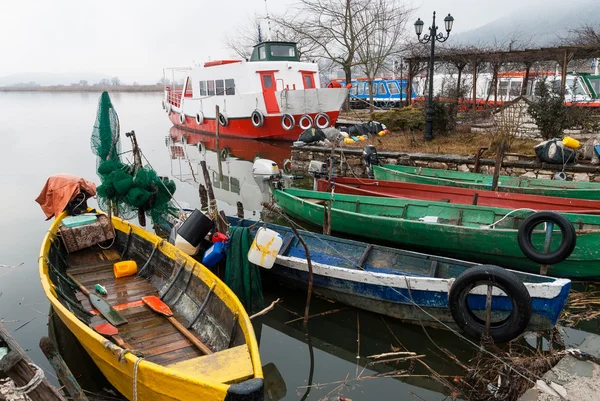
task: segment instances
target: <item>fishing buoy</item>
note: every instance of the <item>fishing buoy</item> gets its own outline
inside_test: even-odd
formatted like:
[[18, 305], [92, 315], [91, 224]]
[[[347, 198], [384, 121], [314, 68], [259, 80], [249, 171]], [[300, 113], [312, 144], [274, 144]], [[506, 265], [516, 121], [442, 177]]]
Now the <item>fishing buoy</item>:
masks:
[[344, 143], [349, 144], [351, 144], [355, 142], [353, 139], [349, 138], [344, 138]]
[[267, 228], [262, 227], [257, 230], [256, 235], [248, 253], [248, 260], [252, 263], [268, 269], [272, 268], [283, 243], [283, 239], [281, 235], [275, 231]]
[[571, 137], [567, 136], [565, 136], [562, 141], [563, 145], [569, 148], [574, 149], [578, 149], [580, 146], [580, 142], [577, 140]]
[[137, 273], [137, 263], [133, 260], [126, 260], [128, 261], [123, 261], [115, 263], [113, 267], [115, 277], [118, 278], [124, 277], [131, 276]]

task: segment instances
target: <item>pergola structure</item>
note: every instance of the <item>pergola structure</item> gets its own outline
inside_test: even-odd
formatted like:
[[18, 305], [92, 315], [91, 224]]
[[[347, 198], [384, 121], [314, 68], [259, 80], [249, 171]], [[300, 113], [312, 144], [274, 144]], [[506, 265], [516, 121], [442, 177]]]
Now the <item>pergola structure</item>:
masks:
[[[525, 67], [525, 75], [524, 82], [528, 82], [532, 63], [554, 61], [562, 66], [561, 81], [561, 92], [564, 96], [569, 62], [576, 60], [582, 60], [600, 57], [600, 45], [594, 46], [563, 46], [533, 49], [501, 51], [451, 50], [445, 51], [441, 50], [434, 56], [434, 62], [445, 62], [453, 65], [458, 69], [459, 81], [463, 70], [467, 65], [472, 65], [473, 81], [472, 95], [473, 99], [473, 107], [475, 108], [477, 103], [476, 94], [477, 67], [483, 63], [490, 63], [492, 67], [495, 81], [496, 82], [501, 65], [507, 63], [523, 63]], [[430, 61], [430, 56], [412, 56], [405, 59], [409, 65], [408, 72], [407, 93], [412, 93], [412, 81], [415, 71], [414, 67], [422, 63]], [[522, 96], [526, 93], [527, 85], [522, 85]], [[494, 87], [494, 98], [497, 99], [497, 83]]]

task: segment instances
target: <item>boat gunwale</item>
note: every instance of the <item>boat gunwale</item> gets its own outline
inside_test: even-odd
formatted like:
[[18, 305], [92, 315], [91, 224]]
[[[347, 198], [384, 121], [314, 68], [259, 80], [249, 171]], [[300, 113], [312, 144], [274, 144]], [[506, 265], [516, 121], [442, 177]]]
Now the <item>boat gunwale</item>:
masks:
[[[189, 263], [197, 264], [203, 267], [202, 271], [222, 285], [215, 287], [215, 295], [219, 295], [226, 306], [232, 310], [236, 309], [238, 313], [238, 323], [244, 334], [251, 360], [254, 374], [253, 378], [263, 378], [262, 368], [258, 351], [258, 346], [249, 317], [239, 300], [225, 284], [199, 262], [177, 249], [171, 244], [137, 226], [113, 216], [112, 221], [114, 229], [127, 233], [124, 228], [128, 228], [137, 235], [157, 247], [166, 257], [171, 258], [175, 255], [186, 258]], [[43, 290], [52, 307], [60, 311], [59, 315], [65, 316], [84, 333], [102, 347], [111, 351], [115, 350], [122, 351], [120, 347], [98, 333], [79, 319], [76, 315], [65, 307], [59, 299], [49, 275], [49, 270], [47, 260], [50, 254], [51, 243], [56, 240], [59, 227], [67, 213], [63, 212], [56, 218], [47, 231], [43, 239], [38, 260], [38, 269]], [[219, 392], [226, 394], [230, 385], [214, 381], [211, 377], [200, 374], [186, 375], [175, 369], [143, 359], [139, 364], [140, 370], [146, 370], [162, 376], [169, 376], [193, 384], [204, 387], [208, 386]], [[134, 365], [139, 357], [127, 352], [121, 358]], [[194, 272], [200, 280], [209, 285], [202, 276]], [[100, 354], [96, 356], [108, 363]]]

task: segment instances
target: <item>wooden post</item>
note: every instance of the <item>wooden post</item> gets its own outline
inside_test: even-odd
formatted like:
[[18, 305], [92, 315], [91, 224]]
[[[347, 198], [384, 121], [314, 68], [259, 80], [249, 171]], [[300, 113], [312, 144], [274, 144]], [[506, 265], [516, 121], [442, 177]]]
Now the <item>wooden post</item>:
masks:
[[238, 201], [237, 204], [237, 217], [241, 219], [245, 218], [244, 217], [244, 208], [242, 202]]
[[[35, 374], [35, 369], [29, 364], [33, 364], [32, 360], [27, 356], [25, 352], [7, 330], [0, 324], [0, 337], [7, 345], [9, 349], [9, 353], [0, 360], [0, 371], [4, 372], [14, 383], [16, 387], [22, 387], [28, 384]], [[66, 401], [45, 377], [36, 388], [27, 394], [32, 401]]]
[[566, 93], [566, 78], [567, 74], [568, 58], [568, 50], [565, 50], [563, 58], [562, 66], [561, 79], [561, 94], [563, 98], [565, 97]]
[[219, 106], [217, 104], [216, 107], [216, 112], [215, 129], [216, 145], [215, 143], [217, 157], [217, 161], [219, 177], [219, 181], [222, 182], [223, 180], [221, 161], [219, 142], [219, 128], [220, 124], [219, 120], [220, 114]]
[[474, 59], [473, 64], [473, 73], [472, 80], [473, 84], [472, 93], [473, 106], [473, 110], [477, 110], [477, 102], [476, 91], [477, 71], [477, 61], [478, 60]]
[[216, 206], [216, 198], [215, 198], [211, 181], [209, 172], [207, 168], [206, 162], [204, 159], [200, 162], [204, 177], [207, 188], [208, 199], [210, 205], [210, 209], [215, 208], [209, 212], [214, 216], [214, 222], [218, 231], [224, 233], [227, 231], [226, 227], [226, 217], [224, 223], [222, 217], [220, 217], [219, 212]]
[[457, 64], [458, 74], [457, 80], [456, 95], [456, 103], [458, 104], [460, 98], [460, 94], [461, 82], [462, 72], [466, 65], [467, 64], [462, 63], [458, 65]]
[[498, 150], [496, 158], [494, 174], [493, 173], [492, 190], [496, 192], [498, 185], [498, 181], [501, 167], [505, 150], [506, 146], [506, 139], [504, 139], [500, 145], [499, 149]]
[[407, 78], [407, 98], [406, 103], [409, 107], [412, 103], [412, 83], [413, 75], [412, 77], [413, 69], [413, 63], [412, 59], [408, 59], [409, 64]]
[[492, 80], [494, 87], [494, 104], [495, 108], [497, 106], [498, 90], [498, 83], [499, 65], [498, 63], [494, 63], [493, 68], [493, 80]]
[[67, 392], [74, 401], [87, 401], [88, 399], [67, 365], [58, 352], [55, 346], [48, 337], [42, 337], [40, 341], [40, 348], [56, 372], [60, 380], [64, 385]]
[[200, 162], [204, 177], [208, 198], [209, 203], [214, 199], [215, 199], [212, 185], [209, 172], [207, 168], [206, 162], [207, 161], [203, 160]]
[[[530, 74], [531, 62], [526, 62], [525, 65], [526, 69], [525, 71], [525, 75], [523, 83], [521, 90], [521, 96], [526, 96], [529, 79]], [[532, 85], [532, 89], [533, 91], [533, 87]], [[534, 93], [531, 94], [534, 95]]]
[[205, 186], [201, 184], [199, 184], [199, 194], [201, 205], [201, 209], [204, 210], [208, 210], [209, 204], [208, 205], [207, 191]]

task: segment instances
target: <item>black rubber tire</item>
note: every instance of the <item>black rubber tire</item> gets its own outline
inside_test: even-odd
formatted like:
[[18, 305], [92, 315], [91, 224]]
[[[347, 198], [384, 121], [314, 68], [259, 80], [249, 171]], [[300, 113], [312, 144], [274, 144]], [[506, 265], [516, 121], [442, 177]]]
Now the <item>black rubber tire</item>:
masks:
[[449, 295], [449, 307], [454, 320], [461, 329], [470, 336], [479, 339], [485, 331], [485, 320], [481, 319], [472, 312], [467, 303], [467, 295], [476, 286], [490, 284], [501, 289], [510, 299], [512, 306], [512, 312], [505, 320], [498, 322], [491, 322], [490, 329], [490, 335], [494, 342], [507, 342], [517, 337], [525, 331], [532, 314], [532, 307], [530, 294], [524, 284], [512, 273], [500, 267], [492, 265], [481, 265], [469, 269], [460, 274], [452, 285]]
[[[523, 254], [536, 263], [551, 265], [559, 263], [563, 261], [571, 255], [576, 245], [576, 234], [574, 226], [567, 218], [560, 214], [549, 211], [544, 211], [531, 214], [521, 224], [518, 231], [518, 243]], [[562, 235], [562, 240], [560, 246], [555, 251], [548, 253], [544, 253], [536, 249], [532, 243], [531, 238], [534, 228], [542, 222], [552, 222], [560, 228]]]
[[288, 131], [294, 128], [295, 124], [295, 120], [293, 116], [294, 115], [288, 114], [287, 113], [282, 115], [281, 122], [282, 127], [287, 131]]
[[218, 123], [222, 126], [227, 126], [228, 124], [228, 118], [224, 113], [220, 113], [218, 119]]

